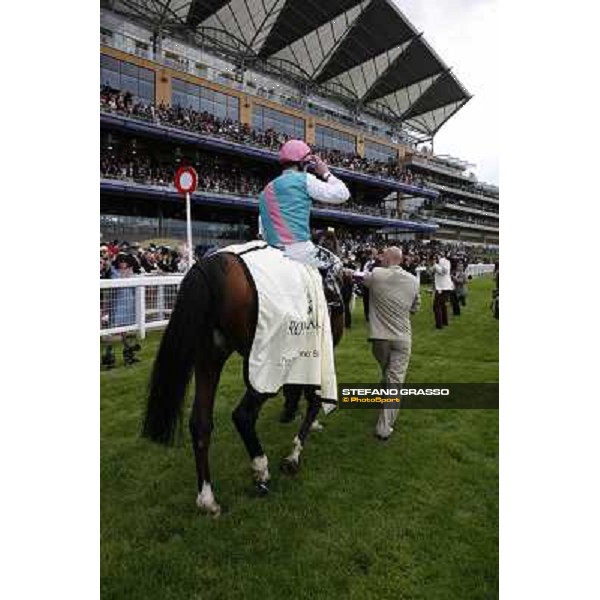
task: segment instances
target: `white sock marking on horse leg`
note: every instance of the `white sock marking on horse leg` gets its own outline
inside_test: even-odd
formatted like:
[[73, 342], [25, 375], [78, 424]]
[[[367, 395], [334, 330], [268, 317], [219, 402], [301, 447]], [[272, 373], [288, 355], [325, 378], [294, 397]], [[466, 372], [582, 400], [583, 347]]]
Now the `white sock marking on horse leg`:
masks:
[[268, 469], [268, 460], [266, 455], [262, 455], [254, 458], [251, 462], [251, 467], [255, 481], [261, 483], [265, 483], [269, 481], [270, 477]]
[[221, 510], [215, 499], [211, 486], [210, 482], [203, 481], [202, 489], [197, 498], [196, 503], [199, 508], [206, 511], [215, 516], [219, 515]]
[[293, 441], [292, 452], [287, 458], [289, 460], [295, 462], [299, 462], [299, 457], [301, 452], [303, 448], [302, 444], [297, 436], [295, 436]]

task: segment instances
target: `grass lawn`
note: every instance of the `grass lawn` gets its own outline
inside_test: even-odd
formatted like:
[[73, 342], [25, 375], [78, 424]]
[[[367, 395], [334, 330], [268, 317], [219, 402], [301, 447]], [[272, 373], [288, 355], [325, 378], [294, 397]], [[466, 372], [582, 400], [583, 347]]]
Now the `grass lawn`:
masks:
[[[278, 461], [288, 453], [300, 422], [282, 425], [277, 418], [282, 406], [281, 396], [269, 401], [261, 413], [257, 428], [271, 464], [271, 495], [259, 499], [252, 494], [249, 460], [229, 415], [243, 393], [240, 357], [231, 358], [223, 374], [216, 405], [211, 460], [215, 498], [229, 511], [216, 520], [197, 514], [195, 470], [187, 433], [185, 445], [168, 449], [141, 439], [138, 435], [147, 380], [160, 335], [155, 333], [143, 342], [142, 361], [131, 368], [120, 367], [101, 374], [101, 586], [103, 599], [283, 599], [290, 600], [315, 598], [461, 600], [498, 598], [498, 410], [404, 410], [398, 418], [394, 435], [384, 444], [372, 437], [377, 410], [341, 410], [324, 419], [325, 431], [311, 434], [301, 460], [301, 471], [295, 479], [279, 474]], [[468, 305], [459, 318], [451, 317], [448, 329], [434, 330], [431, 295], [424, 292], [421, 312], [413, 319], [413, 347], [408, 382], [498, 382], [498, 322], [488, 310], [493, 282], [487, 278], [471, 282]], [[368, 345], [361, 304], [357, 302], [352, 324], [335, 353], [339, 382], [378, 382], [380, 373]]]

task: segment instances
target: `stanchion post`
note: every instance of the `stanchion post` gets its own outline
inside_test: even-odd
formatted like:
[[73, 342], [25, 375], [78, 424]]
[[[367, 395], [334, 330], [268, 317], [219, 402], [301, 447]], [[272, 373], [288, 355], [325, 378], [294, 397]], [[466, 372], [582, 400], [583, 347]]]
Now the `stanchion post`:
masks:
[[191, 222], [191, 199], [190, 194], [196, 190], [198, 179], [196, 171], [191, 167], [185, 166], [179, 168], [175, 175], [175, 185], [178, 191], [183, 195], [185, 195], [186, 201], [187, 240], [188, 252], [188, 270], [193, 266], [193, 248]]
[[187, 224], [187, 234], [188, 256], [188, 270], [192, 267], [193, 263], [193, 250], [192, 239], [191, 216], [191, 206], [190, 193], [186, 191], [186, 202]]
[[136, 309], [138, 324], [138, 330], [140, 339], [145, 339], [146, 335], [146, 310], [145, 295], [146, 287], [141, 285], [136, 287]]

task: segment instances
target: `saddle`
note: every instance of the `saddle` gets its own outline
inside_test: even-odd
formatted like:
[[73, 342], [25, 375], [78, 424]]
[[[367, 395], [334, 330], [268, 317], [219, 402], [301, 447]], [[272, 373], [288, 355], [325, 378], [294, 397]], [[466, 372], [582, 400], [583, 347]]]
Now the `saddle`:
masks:
[[[328, 310], [329, 314], [338, 314], [344, 310], [341, 288], [343, 266], [339, 257], [325, 247], [316, 245], [317, 252], [316, 254], [320, 264], [318, 269], [322, 279], [325, 298], [327, 302]], [[265, 247], [267, 244], [256, 246], [251, 242], [246, 250], [241, 251], [241, 254], [261, 247]], [[220, 250], [214, 247], [204, 254], [204, 258]], [[242, 249], [245, 245], [239, 245]]]

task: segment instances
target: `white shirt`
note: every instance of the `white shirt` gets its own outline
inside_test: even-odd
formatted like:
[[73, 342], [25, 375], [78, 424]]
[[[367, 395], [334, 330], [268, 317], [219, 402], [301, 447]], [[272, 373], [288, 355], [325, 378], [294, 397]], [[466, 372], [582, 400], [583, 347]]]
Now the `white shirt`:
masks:
[[435, 290], [443, 291], [454, 290], [454, 285], [451, 279], [451, 265], [449, 260], [443, 257], [439, 259], [438, 263], [433, 266], [434, 276], [434, 284]]

